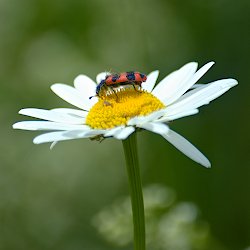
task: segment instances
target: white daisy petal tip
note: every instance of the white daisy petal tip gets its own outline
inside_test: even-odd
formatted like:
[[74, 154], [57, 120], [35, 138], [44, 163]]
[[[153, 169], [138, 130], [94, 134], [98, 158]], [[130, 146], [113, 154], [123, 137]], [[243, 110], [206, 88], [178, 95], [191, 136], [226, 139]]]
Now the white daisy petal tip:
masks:
[[142, 83], [142, 88], [147, 91], [150, 92], [152, 91], [156, 83], [157, 79], [159, 75], [159, 70], [156, 70], [151, 72], [147, 75], [147, 79], [146, 81]]
[[63, 89], [66, 87], [67, 89], [68, 87], [72, 88], [73, 87], [66, 85], [68, 84], [60, 83], [55, 83], [50, 86], [50, 87], [53, 92], [60, 97], [61, 97], [60, 92], [64, 90]]
[[23, 115], [32, 117], [37, 118], [43, 120], [57, 122], [69, 124], [83, 124], [85, 119], [84, 117], [81, 117], [73, 115], [63, 112], [59, 112], [55, 110], [49, 110], [33, 108], [27, 108], [19, 111], [19, 113]]
[[37, 130], [31, 126], [26, 126], [26, 121], [20, 121], [22, 122], [18, 122], [12, 125], [13, 130], [14, 129], [29, 130]]
[[165, 105], [169, 105], [175, 101], [183, 94], [194, 84], [196, 80], [194, 78], [196, 74], [198, 71], [196, 72], [199, 63], [193, 62], [186, 64], [178, 70], [175, 71], [168, 75], [159, 82], [153, 90], [152, 93], [162, 101]]
[[91, 99], [90, 101], [89, 97], [94, 95], [96, 86], [94, 82], [89, 78], [83, 83], [80, 83], [76, 84], [76, 88], [73, 87], [68, 85], [64, 84], [57, 83], [52, 85], [51, 88], [54, 93], [61, 98], [72, 105], [84, 110], [90, 110], [92, 106], [96, 103], [97, 99]]
[[185, 65], [180, 68], [182, 69], [187, 68], [191, 69], [192, 68], [196, 70], [197, 70], [198, 66], [198, 62], [192, 61], [194, 62], [189, 62], [185, 64]]
[[20, 110], [19, 109], [18, 114], [25, 115], [26, 111], [32, 109], [30, 108], [25, 108]]
[[104, 80], [108, 74], [108, 72], [103, 72], [99, 73], [96, 77], [96, 83], [98, 84], [102, 81], [100, 80]]
[[129, 127], [122, 128], [119, 132], [118, 130], [113, 136], [114, 137], [117, 139], [122, 140], [128, 139], [126, 138], [131, 135], [135, 130], [135, 128], [131, 126], [127, 126]]
[[50, 150], [52, 150], [58, 142], [57, 141], [53, 141], [55, 142], [52, 142], [50, 146]]
[[57, 90], [59, 88], [66, 85], [67, 84], [59, 83], [55, 83], [50, 86], [51, 90], [55, 93]]
[[79, 74], [81, 75], [76, 76], [74, 80], [74, 83], [84, 83], [85, 79], [91, 79], [89, 77], [83, 74]]
[[[208, 62], [201, 67], [197, 72], [199, 71], [203, 72], [200, 74], [204, 75], [215, 63], [215, 61], [210, 61]], [[198, 66], [198, 63], [197, 64]]]
[[86, 80], [86, 79], [90, 79], [86, 76], [81, 74], [82, 75], [78, 75], [77, 78], [76, 76], [73, 82], [75, 87], [78, 85], [84, 84]]
[[182, 136], [174, 131], [170, 129], [169, 128], [168, 133], [164, 134], [161, 134], [163, 137], [164, 138], [175, 147], [184, 154], [191, 159], [196, 162], [207, 168], [209, 168], [211, 167], [211, 163], [210, 162], [204, 154], [200, 152], [197, 148], [186, 139]]
[[88, 88], [95, 89], [96, 87], [96, 83], [89, 77], [85, 75], [81, 74], [82, 75], [78, 75], [74, 80], [74, 84], [75, 88], [79, 90], [84, 92], [85, 90], [90, 89]]
[[211, 61], [206, 64], [207, 65], [212, 65], [210, 67], [214, 65], [215, 63], [215, 61]]
[[38, 137], [38, 140], [37, 138], [38, 136], [34, 138], [33, 141], [34, 144], [40, 144], [44, 142], [40, 142]]
[[203, 166], [207, 168], [211, 168], [211, 162], [207, 159], [208, 160], [202, 163], [204, 164], [200, 164]]
[[16, 122], [18, 123], [14, 123], [12, 126], [13, 129], [19, 129], [19, 123], [21, 122]]
[[152, 74], [156, 74], [158, 76], [160, 71], [159, 70], [155, 70], [149, 73]]
[[159, 70], [155, 70], [151, 72], [147, 75], [147, 79], [146, 82], [150, 82], [149, 81], [148, 79], [153, 78], [151, 79], [156, 81], [159, 75], [160, 71]]
[[228, 85], [229, 87], [233, 87], [237, 85], [238, 85], [238, 81], [235, 79], [231, 78], [229, 79], [228, 80]]

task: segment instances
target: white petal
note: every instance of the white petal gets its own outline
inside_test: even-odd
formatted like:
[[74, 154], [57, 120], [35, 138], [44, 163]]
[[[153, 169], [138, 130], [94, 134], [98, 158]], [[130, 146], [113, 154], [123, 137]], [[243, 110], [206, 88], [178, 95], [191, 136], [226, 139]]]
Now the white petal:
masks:
[[81, 110], [79, 110], [68, 108], [56, 108], [51, 110], [54, 111], [61, 113], [66, 113], [66, 114], [80, 118], [86, 118], [89, 112]]
[[57, 141], [53, 141], [55, 142], [52, 142], [50, 146], [50, 150], [52, 150], [58, 142]]
[[34, 108], [27, 108], [19, 111], [19, 115], [20, 114], [32, 117], [46, 120], [50, 121], [66, 123], [73, 124], [82, 124], [85, 122], [85, 118], [79, 118], [74, 116], [68, 115], [70, 114], [65, 114], [51, 110], [38, 109]]
[[90, 129], [91, 130], [78, 130], [66, 131], [52, 132], [43, 134], [38, 136], [34, 138], [33, 142], [36, 144], [39, 144], [49, 142], [57, 142], [67, 140], [83, 138], [87, 138], [91, 137], [95, 135], [101, 134], [101, 131], [97, 130], [94, 131]]
[[[49, 142], [55, 142], [67, 140], [75, 139], [79, 138], [77, 134], [75, 133], [72, 135], [66, 134], [68, 133], [64, 131], [61, 131], [57, 132], [52, 132], [43, 134], [38, 136], [33, 139], [33, 143], [38, 144]], [[80, 135], [82, 133], [78, 131], [77, 133]]]
[[161, 100], [167, 100], [167, 99], [171, 100], [178, 90], [183, 86], [185, 86], [185, 83], [189, 81], [193, 76], [197, 68], [198, 64], [196, 62], [192, 62], [183, 66], [183, 67], [167, 76], [159, 83], [158, 84], [152, 92], [153, 94]]
[[175, 103], [171, 105], [167, 108], [166, 116], [177, 115], [175, 114], [181, 113], [185, 111], [195, 109], [203, 105], [207, 104], [227, 91], [232, 87], [236, 85], [237, 85], [237, 81], [233, 79], [222, 79], [224, 80], [219, 80], [209, 84], [207, 84], [203, 86], [190, 91], [184, 95]]
[[206, 84], [195, 84], [189, 89], [194, 89], [197, 88], [202, 87]]
[[152, 91], [154, 87], [159, 74], [159, 71], [157, 70], [155, 71], [154, 71], [147, 75], [147, 79], [145, 83], [144, 81], [142, 84], [142, 88], [147, 91], [150, 92]]
[[[72, 138], [72, 136], [67, 136], [65, 131], [61, 131], [57, 132], [53, 132], [47, 133], [40, 135], [39, 135], [33, 139], [33, 141], [35, 144], [39, 144], [47, 142], [56, 142], [75, 139], [78, 137], [75, 134]], [[81, 133], [79, 132], [78, 132], [79, 134]]]
[[169, 129], [169, 128], [166, 124], [154, 122], [150, 122], [152, 123], [147, 123], [137, 126], [143, 128], [150, 131], [161, 135], [164, 134], [168, 133]]
[[116, 128], [109, 129], [104, 133], [104, 137], [110, 137], [115, 136], [113, 135], [119, 132], [123, 129], [124, 129], [124, 126], [117, 126], [119, 127], [114, 127]]
[[74, 84], [75, 88], [80, 90], [81, 91], [85, 92], [86, 91], [94, 91], [96, 87], [96, 83], [89, 77], [85, 75], [78, 75], [74, 80]]
[[38, 130], [75, 130], [86, 129], [90, 129], [88, 126], [84, 125], [76, 125], [59, 123], [55, 122], [43, 121], [20, 121], [22, 122], [15, 123], [13, 126], [14, 129], [31, 130], [33, 131]]
[[125, 139], [136, 130], [134, 129], [136, 128], [132, 127], [128, 126], [130, 127], [126, 127], [115, 133], [114, 133], [113, 137], [120, 140], [124, 140]]
[[[169, 105], [176, 101], [179, 98], [196, 83], [207, 71], [211, 68], [214, 63], [215, 62], [209, 62], [197, 71], [192, 77], [176, 86], [172, 89], [172, 93], [167, 96], [162, 100], [165, 105]], [[170, 92], [170, 89], [169, 90]]]
[[140, 124], [143, 124], [148, 122], [153, 121], [161, 117], [166, 113], [166, 109], [163, 109], [159, 110], [149, 114], [150, 115], [142, 116], [138, 116], [130, 119], [127, 124], [132, 126]]
[[81, 109], [86, 110], [90, 110], [90, 109], [97, 100], [95, 98], [89, 99], [90, 96], [87, 96], [76, 89], [70, 86], [63, 84], [58, 83], [51, 86], [52, 91], [64, 100], [73, 105]]
[[197, 162], [207, 168], [211, 167], [211, 164], [207, 158], [195, 147], [188, 141], [183, 137], [172, 130], [169, 129], [168, 133], [164, 134], [162, 134], [163, 137], [179, 150], [184, 154], [193, 160]]
[[103, 129], [92, 129], [88, 131], [85, 133], [86, 138], [87, 137], [93, 137], [98, 135], [102, 135], [107, 131]]
[[102, 79], [103, 81], [106, 77], [108, 73], [109, 72], [103, 72], [99, 73], [96, 77], [96, 81], [98, 85], [101, 81]]
[[166, 113], [163, 117], [157, 120], [157, 122], [167, 122], [171, 121], [184, 117], [196, 114], [200, 111], [197, 109], [192, 109], [194, 110], [189, 110], [182, 112], [177, 113], [169, 115], [166, 111]]
[[98, 101], [97, 98], [93, 98], [89, 99], [91, 97], [95, 95], [96, 93], [96, 84], [92, 79], [85, 75], [79, 75], [79, 76], [75, 78], [74, 83], [75, 88], [78, 90], [84, 100], [88, 100], [89, 104], [89, 108], [90, 108]]

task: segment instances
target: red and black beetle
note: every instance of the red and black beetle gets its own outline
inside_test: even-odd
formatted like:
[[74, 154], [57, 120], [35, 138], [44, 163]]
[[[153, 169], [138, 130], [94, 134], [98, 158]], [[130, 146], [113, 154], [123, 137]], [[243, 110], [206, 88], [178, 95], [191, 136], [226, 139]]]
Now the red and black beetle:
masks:
[[106, 88], [109, 87], [112, 89], [118, 87], [122, 85], [130, 85], [136, 86], [134, 85], [141, 86], [142, 82], [144, 82], [147, 80], [147, 76], [144, 74], [139, 72], [135, 72], [131, 71], [132, 72], [123, 72], [125, 73], [107, 75], [106, 78], [99, 83], [96, 88], [96, 94], [98, 97], [100, 93], [102, 89], [102, 88]]

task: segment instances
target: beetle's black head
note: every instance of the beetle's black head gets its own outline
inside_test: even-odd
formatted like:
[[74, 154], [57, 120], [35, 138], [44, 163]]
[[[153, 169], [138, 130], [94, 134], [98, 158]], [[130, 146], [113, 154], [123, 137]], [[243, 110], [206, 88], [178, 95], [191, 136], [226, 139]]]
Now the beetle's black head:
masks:
[[99, 93], [101, 90], [101, 89], [105, 83], [105, 80], [101, 80], [101, 82], [97, 85], [96, 90], [96, 94], [99, 95]]

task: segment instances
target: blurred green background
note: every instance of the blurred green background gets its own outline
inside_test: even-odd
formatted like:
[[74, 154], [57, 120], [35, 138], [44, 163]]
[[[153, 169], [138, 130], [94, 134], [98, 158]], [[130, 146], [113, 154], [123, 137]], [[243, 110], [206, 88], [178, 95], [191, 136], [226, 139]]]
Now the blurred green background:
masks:
[[[109, 70], [117, 72], [131, 70], [137, 70], [147, 73], [156, 69], [161, 70], [160, 78], [190, 61], [197, 61], [201, 65], [213, 59], [217, 63], [198, 83], [205, 83], [222, 78], [233, 77], [239, 81], [239, 85], [208, 106], [203, 107], [198, 115], [181, 119], [171, 124], [172, 128], [182, 134], [199, 148], [212, 161], [212, 168], [208, 170], [191, 161], [166, 142], [163, 138], [148, 132], [140, 133], [138, 137], [142, 179], [144, 186], [154, 183], [166, 185], [175, 190], [178, 201], [187, 201], [196, 204], [200, 211], [200, 218], [208, 223], [213, 237], [222, 249], [236, 250], [245, 249], [250, 245], [250, 202], [249, 119], [250, 11], [250, 0], [212, 0], [208, 1], [196, 0], [183, 1], [177, 0], [88, 0], [21, 0], [0, 0], [0, 107], [1, 135], [0, 152], [1, 156], [0, 175], [0, 249], [7, 250], [31, 249], [42, 250], [50, 249], [71, 250], [85, 249], [102, 250], [118, 249], [118, 247], [107, 242], [98, 232], [92, 222], [93, 217], [102, 209], [108, 206], [117, 198], [128, 194], [127, 179], [121, 142], [111, 139], [99, 143], [84, 139], [59, 143], [51, 152], [48, 144], [33, 145], [32, 138], [39, 133], [12, 130], [11, 126], [14, 122], [26, 119], [17, 114], [18, 110], [25, 107], [53, 108], [70, 106], [51, 92], [50, 85], [56, 82], [72, 84], [74, 78], [81, 73], [89, 75], [94, 79], [96, 74], [102, 71]], [[133, 249], [131, 244], [120, 249]]]

